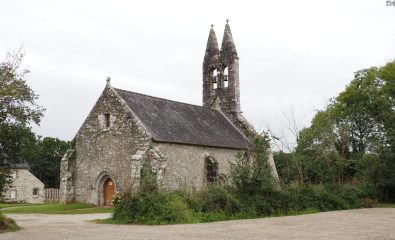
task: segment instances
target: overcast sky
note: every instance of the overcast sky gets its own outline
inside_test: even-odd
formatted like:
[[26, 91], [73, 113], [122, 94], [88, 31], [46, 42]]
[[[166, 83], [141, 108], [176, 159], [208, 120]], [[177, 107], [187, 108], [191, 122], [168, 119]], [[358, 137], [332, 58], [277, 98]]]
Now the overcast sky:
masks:
[[40, 96], [39, 103], [47, 109], [39, 127], [34, 127], [34, 131], [43, 136], [51, 136], [71, 141], [105, 86], [108, 75], [114, 87], [198, 105], [202, 103], [202, 63], [210, 26], [212, 23], [221, 43], [226, 18], [228, 18], [240, 60], [241, 107], [246, 117], [258, 130], [271, 129], [278, 135], [282, 134], [283, 113], [289, 114], [293, 111], [300, 126], [307, 126], [317, 109], [321, 109], [351, 81], [356, 70], [381, 65], [395, 58], [395, 7], [386, 7], [386, 0], [356, 0], [306, 1], [302, 0], [260, 1], [170, 1], [53, 1], [2, 1], [0, 12], [0, 59], [4, 59], [6, 51], [18, 50], [22, 45], [26, 56], [23, 65], [32, 71], [27, 78], [29, 84]]

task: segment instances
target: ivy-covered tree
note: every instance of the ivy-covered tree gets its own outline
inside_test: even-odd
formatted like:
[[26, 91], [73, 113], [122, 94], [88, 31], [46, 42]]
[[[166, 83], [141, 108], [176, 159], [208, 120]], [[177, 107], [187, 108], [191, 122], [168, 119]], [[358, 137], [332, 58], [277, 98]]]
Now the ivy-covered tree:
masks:
[[23, 161], [22, 154], [25, 142], [25, 137], [31, 133], [30, 128], [30, 123], [39, 124], [40, 120], [43, 115], [44, 109], [36, 103], [38, 96], [30, 87], [26, 82], [25, 77], [29, 70], [21, 70], [21, 64], [23, 59], [23, 55], [20, 51], [13, 53], [8, 53], [4, 61], [0, 63], [0, 172], [1, 178], [0, 185], [0, 189], [5, 189], [8, 181], [2, 179], [8, 179], [9, 175], [9, 164], [15, 163]]

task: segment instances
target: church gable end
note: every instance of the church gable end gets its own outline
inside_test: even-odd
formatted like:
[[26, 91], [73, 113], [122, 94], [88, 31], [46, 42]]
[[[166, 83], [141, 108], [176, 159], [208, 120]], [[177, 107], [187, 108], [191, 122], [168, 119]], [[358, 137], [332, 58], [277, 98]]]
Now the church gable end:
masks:
[[[131, 188], [134, 183], [139, 183], [134, 179], [139, 177], [139, 170], [142, 157], [149, 148], [151, 137], [147, 132], [144, 127], [125, 103], [108, 83], [102, 94], [99, 98], [75, 137], [75, 160], [65, 158], [64, 161], [75, 161], [75, 164], [70, 162], [70, 164], [62, 163], [62, 184], [66, 184], [67, 176], [69, 172], [72, 176], [72, 186], [61, 186], [61, 189], [71, 189], [75, 191], [74, 193], [76, 201], [91, 202], [100, 205], [104, 205], [100, 198], [103, 179], [111, 179], [116, 188], [115, 191]], [[75, 165], [75, 169], [67, 169], [63, 166], [72, 166]]]

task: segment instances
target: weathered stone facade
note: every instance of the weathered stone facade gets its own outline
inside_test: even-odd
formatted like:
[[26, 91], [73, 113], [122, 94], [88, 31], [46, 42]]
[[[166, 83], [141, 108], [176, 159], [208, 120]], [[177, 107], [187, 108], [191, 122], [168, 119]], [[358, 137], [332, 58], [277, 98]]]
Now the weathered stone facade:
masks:
[[[227, 181], [230, 168], [230, 162], [235, 161], [237, 152], [248, 152], [249, 145], [247, 135], [257, 134], [240, 112], [239, 73], [238, 59], [228, 23], [225, 30], [221, 51], [219, 51], [214, 31], [211, 29], [203, 67], [203, 107], [149, 96], [113, 88], [108, 80], [106, 87], [75, 137], [75, 147], [67, 152], [61, 161], [61, 202], [75, 201], [92, 203], [100, 206], [104, 204], [104, 182], [110, 179], [114, 183], [116, 191], [131, 191], [140, 185], [140, 171], [145, 161], [149, 161], [152, 169], [156, 174], [159, 185], [164, 189], [175, 189], [179, 188], [196, 189]], [[218, 70], [218, 75], [213, 77], [213, 70]], [[214, 80], [218, 85], [214, 90]]]
[[[174, 189], [181, 187], [202, 188], [205, 184], [205, 159], [210, 156], [217, 161], [219, 166], [218, 173], [225, 176], [229, 169], [229, 161], [235, 160], [237, 149], [200, 146], [158, 142], [154, 141], [143, 125], [113, 88], [108, 84], [77, 134], [75, 138], [75, 150], [69, 150], [61, 161], [61, 202], [87, 202], [99, 205], [103, 205], [102, 199], [103, 183], [107, 178], [111, 178], [114, 182], [117, 191], [127, 191], [139, 186], [139, 175], [143, 161], [149, 160], [157, 175], [159, 185], [166, 189]], [[105, 114], [109, 114], [114, 117], [109, 127], [103, 126], [100, 117]]]
[[163, 175], [162, 184], [165, 188], [172, 189], [176, 189], [180, 187], [184, 187], [188, 189], [200, 189], [203, 187], [207, 186], [206, 178], [205, 159], [212, 157], [218, 164], [218, 174], [225, 181], [227, 180], [230, 168], [230, 162], [235, 161], [238, 150], [232, 149], [199, 146], [164, 143], [156, 143], [155, 145], [165, 157], [166, 161], [166, 171]]
[[11, 186], [3, 195], [6, 201], [15, 202], [38, 203], [44, 203], [44, 196], [45, 192], [44, 188], [44, 184], [29, 171], [29, 169], [11, 169], [12, 182]]
[[[105, 89], [75, 137], [75, 155], [70, 159], [65, 156], [62, 161], [61, 168], [61, 188], [63, 196], [61, 201], [66, 202], [74, 201], [87, 202], [102, 205], [100, 196], [103, 181], [110, 177], [113, 180], [117, 191], [124, 191], [130, 189], [136, 181], [136, 177], [138, 177], [141, 159], [148, 149], [150, 141], [150, 137], [143, 127], [108, 83]], [[111, 118], [110, 126], [104, 126], [101, 119], [104, 114], [110, 114]], [[71, 181], [70, 185], [66, 187], [67, 181]]]

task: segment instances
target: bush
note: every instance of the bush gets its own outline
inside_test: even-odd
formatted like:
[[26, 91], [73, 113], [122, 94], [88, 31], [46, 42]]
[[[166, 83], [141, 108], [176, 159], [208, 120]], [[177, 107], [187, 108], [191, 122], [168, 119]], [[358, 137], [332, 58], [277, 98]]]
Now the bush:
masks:
[[377, 204], [377, 200], [370, 198], [363, 198], [359, 200], [361, 206], [365, 208], [372, 208]]
[[229, 214], [233, 214], [237, 212], [240, 208], [240, 203], [238, 199], [232, 194], [224, 188], [220, 187], [213, 187], [202, 190], [199, 195], [200, 201], [202, 204], [202, 212], [216, 212], [221, 211]]
[[133, 196], [130, 192], [128, 193], [123, 194], [122, 198], [117, 198], [117, 201], [114, 201], [114, 210], [112, 219], [117, 223], [130, 223], [132, 220], [132, 216], [135, 211], [135, 207], [138, 200], [136, 196]]
[[268, 140], [266, 136], [260, 136], [252, 141], [254, 145], [252, 156], [239, 155], [237, 161], [230, 164], [231, 168], [231, 185], [224, 187], [215, 186], [195, 192], [178, 191], [166, 192], [160, 191], [156, 181], [156, 175], [152, 170], [147, 160], [141, 173], [142, 179], [139, 191], [134, 194], [121, 194], [114, 200], [115, 206], [113, 220], [120, 223], [163, 224], [219, 221], [231, 219], [250, 218], [265, 216], [280, 215], [347, 209], [363, 206], [370, 207], [376, 202], [370, 197], [374, 196], [374, 188], [369, 185], [350, 185], [340, 186], [335, 184], [329, 185], [313, 185], [303, 184], [282, 186], [281, 190], [273, 179], [267, 157], [268, 149]]
[[19, 228], [13, 219], [7, 218], [0, 212], [0, 233], [6, 232], [9, 231], [14, 231], [19, 230]]
[[327, 186], [321, 185], [316, 186], [308, 185], [300, 185], [302, 186], [293, 187], [289, 189], [291, 196], [290, 201], [292, 205], [291, 208], [298, 211], [302, 211], [309, 208], [311, 209], [315, 209], [319, 211], [337, 210], [344, 209], [348, 209], [347, 201], [340, 195], [338, 191], [333, 188]]
[[135, 194], [130, 193], [122, 195], [121, 199], [117, 200], [113, 216], [113, 221], [117, 223], [164, 224], [187, 223], [220, 221], [232, 219], [251, 218], [266, 216], [293, 215], [303, 213], [310, 213], [323, 211], [338, 210], [362, 207], [371, 207], [375, 205], [377, 201], [371, 196], [374, 196], [374, 186], [366, 185], [345, 185], [341, 186], [333, 185], [296, 185], [294, 186], [283, 186], [281, 191], [265, 192], [260, 194], [244, 195], [241, 197], [230, 188], [211, 187], [197, 192], [190, 193], [183, 191], [165, 192], [155, 191], [147, 193], [143, 192], [139, 192]]
[[193, 212], [192, 211], [179, 195], [163, 192], [155, 191], [150, 193], [139, 193], [136, 195], [130, 194], [125, 194], [121, 201], [115, 206], [113, 217], [113, 220], [118, 223], [129, 223], [131, 222], [151, 225], [156, 224], [162, 224], [185, 223], [194, 222]]

